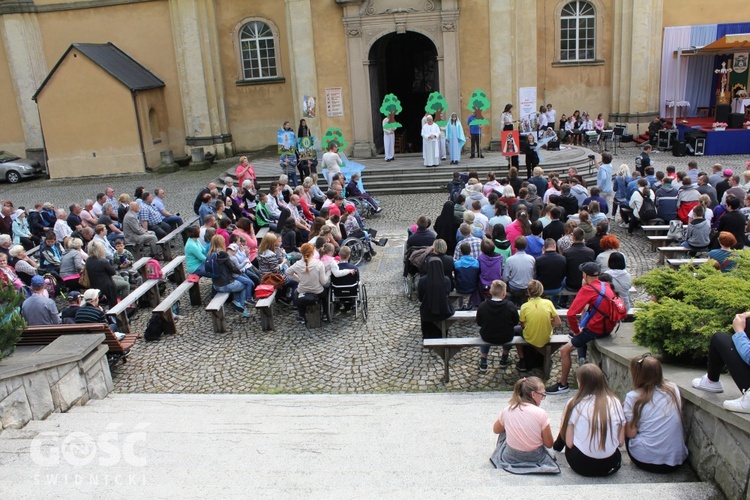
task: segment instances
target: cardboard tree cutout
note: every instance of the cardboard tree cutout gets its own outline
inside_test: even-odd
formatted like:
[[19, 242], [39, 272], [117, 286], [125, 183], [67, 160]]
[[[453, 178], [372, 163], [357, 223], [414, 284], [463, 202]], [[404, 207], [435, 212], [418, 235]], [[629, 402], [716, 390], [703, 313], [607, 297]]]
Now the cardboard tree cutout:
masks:
[[427, 102], [425, 106], [425, 111], [434, 115], [434, 122], [440, 127], [444, 127], [447, 123], [444, 117], [447, 109], [447, 103], [444, 97], [441, 93], [436, 91], [431, 93], [428, 98]]
[[334, 141], [338, 144], [340, 151], [346, 150], [347, 144], [343, 135], [343, 134], [339, 128], [331, 127], [325, 133], [322, 140], [322, 146], [326, 151], [330, 143]]
[[468, 109], [475, 114], [476, 119], [472, 121], [472, 125], [488, 125], [489, 121], [483, 117], [483, 112], [490, 108], [490, 102], [485, 91], [481, 89], [476, 89], [472, 94], [469, 100]]
[[398, 98], [393, 94], [386, 94], [380, 108], [380, 112], [388, 117], [388, 123], [382, 127], [384, 128], [393, 129], [401, 127], [403, 126], [395, 120], [395, 115], [402, 112], [402, 107]]

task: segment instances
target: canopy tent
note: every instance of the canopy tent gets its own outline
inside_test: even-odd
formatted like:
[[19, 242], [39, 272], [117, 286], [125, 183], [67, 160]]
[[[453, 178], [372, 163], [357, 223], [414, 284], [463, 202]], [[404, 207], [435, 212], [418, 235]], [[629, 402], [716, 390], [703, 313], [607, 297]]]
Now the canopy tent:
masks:
[[707, 53], [720, 54], [736, 53], [740, 51], [744, 52], [750, 50], [750, 33], [740, 34], [726, 35], [712, 43], [697, 49], [697, 52], [703, 54]]
[[[678, 95], [681, 87], [680, 74], [681, 61], [682, 57], [705, 55], [735, 54], [741, 52], [746, 52], [750, 51], [750, 33], [740, 33], [738, 34], [728, 34], [706, 45], [699, 47], [680, 47], [674, 53], [676, 60], [676, 75], [674, 89], [674, 96]], [[673, 128], [677, 128], [677, 114], [678, 108], [676, 104], [673, 108]], [[676, 102], [678, 97], [675, 97]]]

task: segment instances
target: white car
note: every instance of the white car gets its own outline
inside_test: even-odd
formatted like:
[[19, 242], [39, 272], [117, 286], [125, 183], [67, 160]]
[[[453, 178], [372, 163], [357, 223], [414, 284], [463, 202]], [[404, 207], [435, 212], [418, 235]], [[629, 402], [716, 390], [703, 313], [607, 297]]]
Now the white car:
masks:
[[22, 178], [31, 178], [44, 175], [44, 170], [38, 161], [18, 157], [12, 153], [5, 151], [0, 151], [0, 176], [12, 184], [18, 183]]

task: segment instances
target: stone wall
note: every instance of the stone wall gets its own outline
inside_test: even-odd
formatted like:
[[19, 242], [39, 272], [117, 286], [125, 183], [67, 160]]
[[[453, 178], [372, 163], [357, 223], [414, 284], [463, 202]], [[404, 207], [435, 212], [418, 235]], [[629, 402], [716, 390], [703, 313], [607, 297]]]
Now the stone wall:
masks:
[[72, 406], [85, 404], [89, 399], [103, 399], [114, 388], [106, 356], [107, 346], [101, 343], [104, 338], [101, 334], [87, 335], [62, 336], [46, 347], [31, 355], [6, 358], [0, 365], [0, 430], [7, 428], [21, 428], [31, 420], [41, 420], [47, 418], [52, 412], [67, 412]]
[[[677, 384], [681, 393], [683, 408], [683, 422], [689, 454], [688, 461], [701, 480], [715, 482], [726, 496], [731, 499], [750, 498], [748, 488], [750, 476], [750, 416], [725, 411], [721, 404], [723, 400], [737, 398], [739, 394], [730, 377], [724, 377], [725, 394], [711, 394], [691, 388], [691, 379], [703, 375], [704, 370], [664, 365], [663, 367], [665, 378]], [[628, 364], [630, 359], [645, 351], [641, 347], [611, 339], [596, 342], [595, 347], [591, 349], [593, 361], [599, 364], [606, 375], [610, 386], [621, 399], [632, 387]]]

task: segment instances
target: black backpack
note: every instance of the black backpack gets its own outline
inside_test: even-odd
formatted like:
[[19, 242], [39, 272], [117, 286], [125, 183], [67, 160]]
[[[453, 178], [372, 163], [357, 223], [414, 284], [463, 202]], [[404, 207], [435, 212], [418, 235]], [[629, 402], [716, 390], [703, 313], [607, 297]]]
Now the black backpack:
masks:
[[648, 196], [644, 196], [642, 192], [638, 191], [641, 196], [643, 200], [642, 204], [639, 210], [639, 217], [641, 222], [645, 222], [658, 218], [657, 213], [655, 205], [652, 199]]
[[454, 202], [465, 186], [463, 182], [449, 182], [449, 199]]
[[151, 317], [148, 322], [144, 331], [143, 335], [144, 341], [154, 341], [158, 340], [164, 333], [164, 319], [160, 313], [152, 313]]
[[204, 276], [210, 278], [216, 278], [220, 277], [221, 273], [220, 265], [218, 259], [218, 252], [213, 252], [215, 253], [210, 254], [204, 264]]

